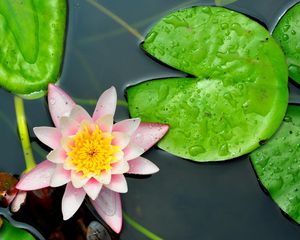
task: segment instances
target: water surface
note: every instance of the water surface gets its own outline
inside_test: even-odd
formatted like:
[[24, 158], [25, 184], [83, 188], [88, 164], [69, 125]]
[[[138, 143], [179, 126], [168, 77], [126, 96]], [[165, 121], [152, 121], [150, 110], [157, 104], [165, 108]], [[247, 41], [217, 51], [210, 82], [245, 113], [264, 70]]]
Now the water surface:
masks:
[[[123, 205], [126, 212], [140, 223], [161, 237], [174, 240], [187, 239], [245, 240], [262, 239], [268, 240], [299, 239], [300, 233], [300, 226], [287, 219], [267, 194], [262, 191], [248, 158], [244, 157], [222, 163], [196, 163], [178, 158], [155, 148], [145, 155], [160, 167], [160, 172], [150, 177], [141, 179], [128, 178], [129, 193], [122, 195]], [[84, 0], [70, 1], [69, 25], [66, 52], [61, 81], [61, 86], [74, 97], [85, 99], [95, 99], [106, 89], [113, 85], [118, 89], [119, 99], [124, 100], [124, 90], [129, 85], [149, 79], [185, 75], [179, 72], [163, 66], [149, 58], [139, 47], [140, 41], [107, 16]], [[190, 1], [185, 5], [183, 0], [128, 0], [120, 1], [102, 0], [98, 2], [118, 15], [144, 35], [155, 22], [170, 11], [184, 6], [203, 5], [212, 5], [214, 1]], [[5, 91], [0, 89], [0, 106], [0, 143], [2, 155], [0, 169], [13, 173], [21, 173], [25, 167], [20, 143], [17, 137], [13, 101], [13, 96]], [[281, 15], [298, 0], [241, 0], [227, 7], [245, 13], [261, 21], [272, 31]], [[29, 129], [38, 126], [52, 124], [48, 113], [46, 99], [25, 102]], [[125, 223], [121, 237], [124, 240], [138, 240], [147, 239]], [[290, 83], [291, 101], [299, 102], [299, 88]], [[129, 117], [126, 107], [117, 107], [117, 120]], [[42, 161], [41, 156], [35, 153], [37, 161]], [[87, 106], [88, 111], [92, 112], [94, 106]]]

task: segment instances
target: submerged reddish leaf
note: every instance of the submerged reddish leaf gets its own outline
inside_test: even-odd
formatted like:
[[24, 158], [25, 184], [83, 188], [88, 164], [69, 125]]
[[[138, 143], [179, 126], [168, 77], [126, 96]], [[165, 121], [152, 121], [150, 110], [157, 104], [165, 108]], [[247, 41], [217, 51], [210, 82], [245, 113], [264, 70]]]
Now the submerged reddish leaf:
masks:
[[12, 175], [8, 173], [2, 172], [0, 172], [0, 205], [3, 207], [7, 207], [12, 201], [16, 195], [17, 191], [17, 190], [15, 187], [18, 181], [17, 178]]

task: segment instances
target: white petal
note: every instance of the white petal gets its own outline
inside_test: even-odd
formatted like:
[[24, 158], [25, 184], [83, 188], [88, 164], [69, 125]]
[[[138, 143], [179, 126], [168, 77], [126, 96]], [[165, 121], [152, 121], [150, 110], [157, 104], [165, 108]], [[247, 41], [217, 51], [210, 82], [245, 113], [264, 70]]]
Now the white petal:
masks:
[[19, 191], [11, 204], [11, 211], [14, 213], [18, 212], [23, 204], [24, 204], [26, 199], [27, 193], [26, 191]]
[[65, 170], [62, 165], [63, 164], [58, 164], [53, 175], [51, 179], [50, 186], [53, 187], [58, 187], [68, 183], [71, 179], [71, 172], [69, 170]]
[[71, 179], [74, 187], [76, 188], [80, 188], [82, 187], [88, 182], [89, 178], [87, 177], [83, 177], [83, 176], [79, 171], [78, 173], [74, 170], [72, 170], [71, 173]]
[[122, 161], [114, 163], [112, 165], [111, 173], [114, 174], [120, 174], [127, 173], [129, 169], [129, 165], [127, 161]]
[[113, 155], [116, 160], [112, 161], [112, 163], [120, 161], [123, 161], [124, 159], [124, 152], [123, 151], [119, 151], [115, 153], [113, 154], [115, 155]]
[[75, 165], [71, 163], [71, 159], [68, 157], [67, 157], [63, 164], [64, 169], [69, 170], [75, 170], [76, 168], [76, 166]]
[[47, 155], [47, 159], [52, 162], [55, 163], [59, 164], [64, 163], [64, 162], [67, 157], [67, 155], [63, 149], [59, 148], [53, 150]]
[[84, 199], [86, 194], [83, 188], [75, 188], [72, 184], [71, 182], [67, 184], [64, 195], [62, 201], [62, 207], [63, 219], [66, 220], [67, 220], [72, 217], [79, 208], [81, 205]]
[[75, 121], [79, 123], [81, 123], [83, 121], [92, 122], [92, 119], [88, 112], [82, 107], [78, 105], [76, 105], [72, 110], [70, 114], [70, 118]]
[[120, 132], [113, 132], [112, 135], [113, 137], [112, 144], [116, 146], [119, 146], [122, 151], [129, 143], [130, 141], [130, 136], [128, 134]]
[[60, 145], [61, 147], [65, 152], [69, 152], [71, 149], [69, 144], [73, 142], [73, 138], [69, 136], [64, 136], [66, 137], [62, 137]]
[[109, 134], [112, 130], [113, 122], [113, 115], [104, 115], [104, 116], [97, 120], [96, 122], [99, 127], [101, 130], [101, 131], [105, 132], [109, 132]]
[[132, 119], [128, 119], [118, 122], [113, 125], [113, 131], [120, 132], [124, 132], [131, 136], [138, 128], [141, 121], [139, 118], [134, 118]]
[[112, 175], [111, 180], [111, 182], [109, 184], [105, 185], [105, 187], [113, 191], [121, 193], [126, 193], [128, 190], [127, 183], [125, 177], [121, 174], [117, 175]]
[[61, 117], [60, 121], [60, 125], [61, 131], [64, 137], [65, 136], [72, 136], [76, 134], [80, 127], [80, 124], [76, 121], [68, 117]]
[[107, 184], [110, 183], [111, 179], [111, 172], [109, 169], [107, 172], [103, 171], [104, 172], [101, 172], [100, 176], [94, 176], [95, 179], [99, 182], [103, 184]]
[[144, 149], [135, 144], [131, 143], [123, 150], [124, 154], [124, 159], [127, 161], [134, 159], [138, 157], [144, 153]]
[[34, 127], [33, 130], [38, 139], [46, 145], [53, 149], [57, 148], [60, 145], [61, 133], [58, 128], [48, 127]]

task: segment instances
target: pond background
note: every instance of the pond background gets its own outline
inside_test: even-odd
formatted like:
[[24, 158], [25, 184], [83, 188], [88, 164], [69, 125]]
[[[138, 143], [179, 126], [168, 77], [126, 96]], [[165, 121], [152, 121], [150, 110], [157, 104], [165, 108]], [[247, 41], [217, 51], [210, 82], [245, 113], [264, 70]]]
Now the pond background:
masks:
[[[135, 220], [164, 239], [216, 239], [220, 240], [249, 239], [287, 239], [291, 240], [300, 238], [300, 226], [284, 216], [276, 205], [260, 186], [249, 159], [245, 157], [225, 162], [211, 163], [196, 163], [173, 156], [161, 150], [154, 148], [144, 155], [160, 167], [160, 172], [150, 177], [138, 179], [127, 177], [129, 189], [128, 194], [122, 194], [123, 209]], [[117, 23], [85, 0], [69, 0], [68, 32], [64, 63], [60, 84], [63, 89], [75, 98], [86, 99], [97, 99], [103, 91], [113, 85], [117, 88], [119, 100], [125, 100], [124, 91], [128, 85], [151, 79], [165, 77], [184, 76], [184, 74], [161, 65], [148, 57], [139, 47], [140, 41]], [[214, 1], [146, 0], [98, 0], [99, 3], [123, 19], [144, 36], [155, 22], [172, 10], [195, 5], [213, 5]], [[0, 170], [20, 174], [25, 168], [21, 144], [18, 138], [16, 121], [12, 94], [0, 89], [0, 147], [2, 154], [0, 164]], [[227, 6], [258, 19], [272, 30], [280, 17], [289, 7], [299, 1], [291, 0], [241, 0]], [[32, 141], [36, 140], [32, 131], [33, 126], [48, 126], [52, 124], [48, 111], [46, 98], [25, 102], [28, 127], [31, 131]], [[121, 240], [142, 240], [146, 238], [124, 222]], [[291, 95], [290, 102], [299, 102], [300, 89], [290, 83]], [[117, 110], [116, 121], [127, 118], [128, 114], [126, 107], [119, 106]], [[39, 162], [44, 159], [34, 150], [35, 158]], [[94, 106], [85, 105], [91, 114]]]

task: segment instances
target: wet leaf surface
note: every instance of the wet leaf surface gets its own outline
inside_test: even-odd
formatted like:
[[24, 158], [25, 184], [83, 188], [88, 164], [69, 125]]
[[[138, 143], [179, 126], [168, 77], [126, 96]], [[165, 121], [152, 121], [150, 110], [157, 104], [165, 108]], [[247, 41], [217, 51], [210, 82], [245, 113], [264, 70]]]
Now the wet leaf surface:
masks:
[[197, 161], [214, 161], [231, 159], [250, 152], [259, 146], [259, 142], [269, 138], [279, 126], [285, 113], [288, 98], [287, 81], [287, 68], [284, 55], [275, 41], [262, 26], [243, 15], [220, 7], [193, 7], [172, 13], [161, 20], [151, 29], [142, 45], [146, 52], [165, 64], [196, 77], [193, 78], [177, 78], [154, 80], [142, 83], [128, 88], [127, 92], [130, 113], [132, 117], [141, 117], [143, 121], [166, 123], [170, 125], [170, 130], [160, 143], [159, 147], [177, 156]]
[[289, 71], [289, 75], [292, 79], [298, 83], [300, 83], [300, 4], [296, 4], [284, 14], [282, 18], [274, 29], [273, 36], [280, 44], [282, 48], [286, 55]]
[[66, 22], [66, 16], [67, 4], [65, 0], [53, 0], [49, 1], [35, 0], [26, 0], [18, 1], [2, 0], [0, 3], [0, 38], [1, 42], [0, 53], [0, 86], [14, 93], [21, 94], [31, 94], [46, 90], [48, 83], [57, 81], [60, 71], [63, 56]]
[[300, 133], [300, 107], [298, 106], [290, 105], [281, 127], [277, 132], [266, 144], [259, 148], [250, 155], [254, 168], [262, 184], [270, 194], [273, 199], [279, 206], [286, 213], [297, 222], [300, 223], [300, 145], [299, 139]]
[[1, 218], [0, 237], [1, 240], [35, 240], [35, 239], [30, 233], [25, 230], [18, 228], [12, 225], [6, 220], [2, 218]]

